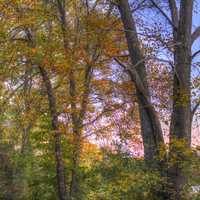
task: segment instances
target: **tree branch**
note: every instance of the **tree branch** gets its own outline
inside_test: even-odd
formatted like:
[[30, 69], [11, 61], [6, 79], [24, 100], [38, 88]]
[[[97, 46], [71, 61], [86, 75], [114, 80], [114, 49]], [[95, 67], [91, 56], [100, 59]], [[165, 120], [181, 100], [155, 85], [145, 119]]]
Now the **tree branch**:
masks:
[[129, 72], [127, 73], [131, 76], [130, 77], [134, 79], [134, 82], [139, 92], [144, 95], [145, 98], [148, 99], [148, 95], [145, 90], [143, 83], [139, 75], [136, 70], [136, 67], [142, 63], [143, 61], [144, 63], [144, 59], [143, 59], [136, 63], [137, 64], [131, 67], [127, 66], [120, 61], [119, 59], [115, 58], [114, 59], [120, 66], [124, 68], [126, 72]]
[[170, 10], [171, 14], [172, 21], [175, 26], [178, 27], [179, 16], [178, 15], [178, 9], [176, 3], [176, 1], [174, 0], [168, 0]]
[[169, 23], [174, 29], [175, 30], [177, 31], [177, 27], [176, 24], [173, 23], [173, 22], [163, 10], [156, 4], [154, 0], [150, 0], [154, 7], [158, 9], [160, 12], [166, 19]]
[[200, 54], [200, 50], [196, 51], [192, 56], [192, 60], [193, 59], [199, 54]]
[[140, 9], [144, 7], [144, 2], [145, 4], [146, 0], [142, 0], [138, 5], [131, 10], [132, 14], [133, 13]]
[[194, 116], [195, 114], [195, 113], [199, 107], [200, 105], [200, 100], [199, 100], [194, 107], [191, 112], [191, 118], [192, 120]]
[[199, 36], [200, 38], [200, 26], [196, 28], [196, 29], [192, 34], [191, 44], [193, 44], [198, 38]]

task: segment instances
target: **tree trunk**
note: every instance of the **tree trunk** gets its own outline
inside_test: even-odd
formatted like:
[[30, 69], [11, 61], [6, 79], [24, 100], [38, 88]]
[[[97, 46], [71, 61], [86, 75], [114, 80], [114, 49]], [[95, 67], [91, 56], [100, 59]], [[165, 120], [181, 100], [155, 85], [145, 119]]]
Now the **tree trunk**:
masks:
[[61, 133], [59, 130], [58, 122], [58, 118], [56, 106], [56, 101], [52, 86], [49, 78], [47, 73], [45, 69], [40, 66], [39, 68], [40, 70], [41, 75], [45, 84], [45, 85], [47, 92], [49, 103], [50, 112], [51, 116], [51, 120], [52, 130], [54, 131], [55, 143], [55, 152], [56, 166], [58, 189], [59, 200], [66, 200], [68, 199], [67, 196], [65, 180], [65, 176], [64, 165], [62, 160], [61, 143]]
[[[28, 67], [28, 68], [25, 69], [24, 80], [24, 85], [23, 89], [24, 101], [25, 112], [28, 113], [30, 110], [30, 100], [28, 98], [30, 95], [32, 85], [30, 76], [32, 72], [32, 69]], [[22, 138], [21, 153], [24, 155], [26, 155], [26, 152], [28, 148], [29, 140], [30, 131], [32, 127], [32, 122], [29, 122], [24, 128], [23, 126]], [[28, 62], [27, 64], [29, 64]]]
[[70, 197], [73, 198], [77, 199], [77, 200], [81, 199], [80, 196], [79, 174], [78, 170], [80, 158], [81, 146], [81, 130], [74, 130], [73, 133], [74, 138], [73, 147], [72, 164], [72, 172], [70, 188]]
[[71, 114], [73, 126], [73, 133], [74, 139], [73, 146], [74, 144], [73, 150], [73, 154], [72, 163], [73, 165], [71, 182], [70, 189], [70, 196], [76, 198], [77, 200], [81, 198], [80, 193], [80, 187], [78, 174], [78, 170], [82, 145], [82, 138], [83, 122], [84, 118], [87, 108], [88, 99], [90, 90], [89, 91], [90, 85], [90, 83], [92, 75], [92, 67], [89, 65], [86, 66], [84, 81], [84, 89], [82, 97], [82, 99], [80, 107], [80, 112], [77, 112], [75, 102], [75, 86], [73, 74], [70, 74], [70, 94], [71, 98], [72, 114]]
[[[183, 172], [182, 165], [187, 159], [185, 155], [184, 156], [184, 151], [190, 148], [191, 138], [191, 84], [191, 40], [192, 18], [193, 4], [193, 0], [182, 0], [181, 3], [179, 16], [180, 16], [177, 32], [177, 37], [173, 41], [177, 44], [174, 51], [175, 65], [174, 70], [173, 93], [173, 110], [171, 120], [170, 141], [170, 145], [169, 160], [172, 155], [176, 155], [177, 159], [172, 165], [169, 170], [169, 182], [172, 187], [172, 193], [169, 198], [179, 200], [183, 199], [181, 193], [183, 192], [183, 188], [187, 181], [187, 179]], [[177, 148], [176, 141], [183, 141], [183, 150], [180, 152]]]
[[163, 145], [164, 143], [161, 126], [157, 115], [153, 106], [150, 101], [147, 79], [144, 56], [140, 48], [140, 45], [136, 30], [135, 22], [132, 16], [131, 10], [129, 5], [128, 0], [119, 0], [118, 8], [120, 12], [123, 25], [124, 26], [125, 34], [128, 46], [129, 54], [131, 59], [132, 65], [130, 71], [129, 69], [131, 78], [134, 83], [136, 88], [139, 107], [141, 126], [141, 131], [143, 140], [144, 148], [144, 154], [146, 162], [150, 165], [154, 165], [160, 149], [160, 145]]

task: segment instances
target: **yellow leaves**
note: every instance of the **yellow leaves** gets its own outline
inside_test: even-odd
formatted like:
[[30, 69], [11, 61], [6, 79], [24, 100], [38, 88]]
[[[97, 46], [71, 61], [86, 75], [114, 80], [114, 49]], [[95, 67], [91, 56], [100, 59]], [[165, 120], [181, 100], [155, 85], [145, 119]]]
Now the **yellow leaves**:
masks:
[[41, 46], [36, 46], [35, 48], [31, 48], [29, 56], [37, 63], [40, 64], [46, 68], [52, 70], [52, 71], [60, 74], [61, 73], [67, 73], [69, 70], [71, 65], [69, 60], [65, 59], [65, 55], [61, 52], [49, 49], [48, 47], [43, 46], [39, 45]]
[[95, 11], [89, 14], [85, 19], [85, 24], [87, 25], [86, 40], [95, 44], [99, 46], [97, 47], [105, 54], [113, 55], [117, 55], [119, 52], [119, 48], [118, 48], [121, 41], [122, 36], [123, 36], [122, 32], [116, 31], [117, 28], [118, 30], [119, 24], [120, 24], [118, 19], [113, 17], [107, 18], [106, 15], [97, 11]]
[[20, 4], [23, 4], [30, 7], [37, 5], [38, 1], [36, 0], [18, 0], [19, 5]]
[[69, 63], [65, 62], [55, 62], [54, 65], [53, 64], [51, 69], [53, 69], [53, 71], [60, 73], [65, 73], [69, 72], [71, 65], [70, 67]]
[[159, 150], [160, 148], [159, 153], [159, 158], [158, 156], [159, 161], [165, 161], [167, 155], [166, 148], [167, 150], [167, 146], [164, 144], [162, 145], [160, 145]]
[[101, 161], [103, 159], [103, 155], [100, 149], [97, 145], [92, 143], [87, 140], [86, 140], [82, 143], [81, 160], [83, 165], [89, 167], [87, 168], [91, 168], [92, 167], [92, 163], [95, 161]]
[[190, 93], [189, 93], [183, 89], [179, 91], [178, 92], [180, 93], [175, 96], [174, 94], [173, 99], [175, 100], [176, 104], [176, 106], [184, 106], [182, 107], [187, 106], [188, 102], [189, 104], [190, 97]]
[[32, 0], [34, 1], [22, 0], [10, 1], [8, 4], [4, 4], [4, 6], [5, 14], [10, 17], [9, 20], [12, 19], [15, 23], [15, 25], [22, 26], [27, 26], [36, 24], [36, 20], [37, 16], [38, 16], [36, 11], [37, 9], [37, 5], [39, 5], [38, 1]]
[[169, 166], [174, 166], [175, 164], [179, 164], [181, 168], [182, 167], [185, 165], [187, 160], [192, 157], [192, 151], [188, 146], [186, 139], [178, 139], [174, 138], [171, 143], [170, 148], [170, 155]]
[[105, 29], [105, 25], [107, 24], [107, 21], [104, 15], [103, 14], [92, 12], [94, 13], [92, 13], [88, 16], [86, 20], [87, 20], [88, 25], [90, 26], [90, 30], [93, 31], [91, 30], [96, 31], [101, 31]]

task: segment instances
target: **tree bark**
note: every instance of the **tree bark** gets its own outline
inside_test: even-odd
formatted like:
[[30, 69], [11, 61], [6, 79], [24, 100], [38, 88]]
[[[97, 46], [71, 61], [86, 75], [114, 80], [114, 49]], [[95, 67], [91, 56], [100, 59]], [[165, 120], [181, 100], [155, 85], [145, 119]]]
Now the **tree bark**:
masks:
[[[30, 100], [27, 98], [31, 96], [30, 95], [32, 85], [30, 76], [32, 72], [32, 69], [28, 67], [25, 68], [24, 81], [23, 91], [24, 99], [24, 103], [25, 111], [26, 113], [30, 111]], [[22, 134], [22, 138], [21, 153], [24, 155], [26, 155], [28, 147], [29, 141], [30, 129], [31, 131], [32, 126], [32, 122], [29, 121], [27, 125], [24, 125], [26, 126], [22, 128], [23, 130]], [[27, 64], [29, 64], [28, 62]]]
[[184, 174], [183, 170], [180, 163], [187, 161], [187, 159], [184, 155], [184, 152], [177, 151], [176, 142], [178, 141], [182, 141], [184, 146], [184, 150], [190, 149], [191, 139], [191, 125], [192, 121], [191, 112], [191, 48], [192, 40], [191, 36], [192, 26], [192, 22], [193, 0], [182, 0], [181, 2], [179, 16], [179, 22], [178, 26], [177, 33], [174, 37], [174, 41], [177, 45], [175, 46], [174, 55], [175, 66], [174, 69], [173, 92], [173, 108], [171, 120], [170, 141], [170, 147], [169, 158], [175, 154], [177, 158], [177, 162], [176, 160], [169, 169], [169, 182], [172, 187], [171, 193], [169, 199], [174, 199], [179, 200], [183, 199], [182, 193], [184, 185], [187, 183], [187, 178]]
[[79, 185], [78, 170], [80, 153], [81, 133], [80, 134], [81, 130], [79, 127], [79, 124], [78, 113], [76, 105], [76, 86], [73, 68], [70, 70], [69, 79], [69, 91], [70, 97], [71, 113], [71, 117], [73, 129], [73, 141], [72, 160], [72, 169], [71, 174], [70, 193], [70, 198], [74, 198], [79, 199], [79, 189], [80, 191]]
[[74, 138], [73, 145], [72, 166], [71, 176], [70, 191], [70, 197], [73, 198], [77, 199], [77, 200], [81, 199], [80, 196], [79, 174], [78, 169], [80, 161], [81, 145], [81, 130], [79, 130], [77, 129], [77, 125], [72, 125], [75, 126], [76, 126], [74, 131], [73, 129]]
[[150, 101], [145, 64], [145, 59], [140, 47], [140, 43], [137, 34], [135, 22], [131, 12], [130, 6], [127, 0], [119, 0], [118, 6], [120, 13], [125, 32], [125, 34], [128, 46], [129, 53], [131, 60], [132, 65], [130, 69], [130, 76], [136, 87], [137, 96], [139, 107], [141, 126], [141, 131], [143, 140], [144, 148], [144, 154], [146, 162], [150, 164], [150, 165], [155, 164], [156, 157], [159, 155], [160, 145], [163, 145], [164, 143], [161, 126], [158, 117], [154, 108]]
[[[80, 107], [80, 112], [77, 112], [75, 104], [73, 99], [74, 99], [76, 95], [74, 94], [75, 88], [74, 78], [70, 82], [70, 95], [72, 99], [71, 106], [73, 107], [71, 116], [72, 116], [73, 129], [74, 139], [73, 157], [72, 160], [73, 165], [71, 182], [70, 189], [70, 196], [76, 198], [77, 200], [80, 199], [80, 190], [78, 173], [78, 169], [82, 145], [82, 138], [83, 122], [84, 118], [87, 108], [88, 99], [90, 90], [90, 83], [92, 75], [92, 69], [91, 65], [87, 65], [86, 67], [84, 81], [84, 89], [82, 97], [82, 99]], [[72, 79], [73, 77], [74, 76], [70, 75]]]
[[66, 200], [68, 199], [66, 190], [65, 175], [64, 166], [62, 158], [61, 145], [61, 133], [59, 129], [58, 120], [57, 110], [56, 105], [56, 101], [55, 94], [54, 94], [51, 82], [45, 69], [40, 66], [39, 65], [39, 69], [45, 85], [48, 97], [50, 113], [51, 117], [51, 123], [53, 132], [54, 130], [55, 144], [55, 151], [56, 167], [56, 171], [58, 188], [58, 192], [59, 200]]

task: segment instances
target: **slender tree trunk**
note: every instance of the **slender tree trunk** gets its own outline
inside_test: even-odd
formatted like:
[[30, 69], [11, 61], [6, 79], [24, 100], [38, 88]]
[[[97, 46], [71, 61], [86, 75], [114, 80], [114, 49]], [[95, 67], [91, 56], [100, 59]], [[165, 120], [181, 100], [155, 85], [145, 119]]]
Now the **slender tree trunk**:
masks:
[[[52, 129], [54, 132], [54, 142], [55, 142], [54, 146], [55, 150], [56, 170], [57, 181], [58, 191], [59, 200], [68, 200], [69, 198], [66, 189], [65, 173], [64, 166], [62, 158], [61, 141], [61, 133], [59, 129], [58, 115], [57, 113], [56, 102], [56, 98], [53, 90], [52, 85], [47, 72], [42, 66], [39, 66], [40, 73], [43, 79], [46, 89], [48, 97], [51, 120]], [[48, 39], [51, 41], [51, 36], [52, 26], [51, 21], [47, 21], [46, 27], [49, 31]], [[63, 9], [62, 10], [63, 15], [65, 11], [63, 7], [65, 2], [66, 1], [61, 0], [57, 0], [57, 2], [59, 9]], [[50, 3], [47, 1], [45, 1], [45, 4]]]
[[[90, 89], [90, 83], [92, 75], [92, 67], [89, 65], [86, 66], [84, 81], [84, 89], [80, 106], [80, 110], [81, 111], [77, 112], [75, 104], [73, 99], [74, 99], [76, 95], [75, 96], [74, 90], [75, 92], [75, 87], [74, 78], [70, 82], [70, 95], [72, 99], [71, 104], [72, 108], [72, 118], [74, 139], [73, 146], [74, 144], [73, 151], [73, 156], [72, 161], [73, 165], [71, 182], [70, 189], [70, 196], [76, 198], [77, 200], [81, 198], [80, 195], [80, 187], [79, 183], [78, 170], [82, 145], [82, 138], [83, 122], [87, 108], [88, 100]], [[70, 77], [73, 78], [72, 74], [71, 73]]]
[[73, 67], [70, 71], [69, 78], [69, 91], [70, 97], [71, 111], [71, 115], [73, 130], [73, 141], [72, 160], [72, 169], [71, 174], [70, 193], [70, 198], [80, 199], [79, 198], [79, 189], [80, 191], [79, 185], [78, 170], [80, 153], [81, 133], [81, 129], [78, 127], [80, 126], [79, 123], [78, 111], [76, 105], [76, 85], [75, 80]]
[[[70, 199], [75, 198], [77, 199], [79, 195], [78, 171], [79, 160], [80, 154], [80, 146], [81, 140], [80, 142], [81, 129], [79, 129], [79, 120], [76, 105], [76, 86], [73, 66], [70, 67], [72, 67], [69, 74], [69, 88], [71, 109], [71, 116], [73, 128], [74, 146], [73, 145], [72, 160], [72, 171], [70, 187], [69, 196]], [[67, 35], [67, 31], [68, 23], [67, 25], [65, 6], [65, 1], [57, 0], [57, 6], [60, 17], [60, 24], [63, 36], [63, 45], [66, 59], [68, 58], [68, 54], [69, 50]]]
[[79, 176], [78, 169], [79, 165], [81, 149], [81, 130], [77, 130], [77, 129], [73, 131], [74, 136], [73, 147], [72, 164], [73, 168], [72, 169], [71, 181], [70, 186], [70, 197], [73, 198], [78, 199], [76, 200], [81, 199], [80, 197], [80, 193]]
[[65, 175], [64, 166], [62, 158], [61, 145], [61, 132], [59, 131], [58, 118], [56, 106], [56, 101], [52, 86], [49, 78], [47, 73], [45, 69], [41, 67], [39, 67], [41, 75], [45, 84], [47, 92], [49, 103], [50, 112], [51, 116], [51, 122], [52, 128], [54, 132], [55, 142], [55, 150], [56, 168], [57, 176], [58, 190], [59, 200], [66, 200], [68, 199], [67, 196], [65, 180]]
[[[82, 125], [87, 106], [87, 104], [89, 93], [89, 87], [91, 76], [91, 66], [87, 66], [86, 68], [85, 79], [85, 85], [84, 83], [85, 90], [83, 94], [83, 99], [81, 103], [80, 109], [81, 109], [79, 113], [76, 107], [76, 85], [74, 71], [73, 66], [70, 66], [73, 68], [70, 70], [69, 79], [69, 84], [70, 102], [72, 111], [71, 112], [71, 116], [73, 128], [74, 144], [72, 155], [73, 156], [72, 161], [73, 166], [72, 173], [70, 188], [70, 198], [80, 199], [80, 190], [78, 173], [78, 169], [80, 157], [81, 147], [81, 139]], [[65, 0], [63, 1], [57, 0], [57, 6], [60, 17], [60, 22], [61, 28], [63, 35], [63, 45], [65, 53], [66, 59], [68, 58], [69, 46], [68, 47], [67, 30], [68, 25], [67, 23], [65, 9]]]
[[[30, 97], [30, 93], [31, 87], [32, 85], [30, 76], [32, 71], [32, 70], [29, 65], [28, 67], [26, 67], [24, 76], [24, 84], [23, 88], [24, 102], [25, 111], [27, 114], [30, 110], [30, 102], [28, 98]], [[25, 155], [28, 147], [29, 142], [29, 138], [30, 132], [32, 126], [32, 122], [29, 122], [24, 128], [23, 126], [22, 139], [21, 152], [24, 156]], [[29, 64], [28, 62], [27, 64]]]

